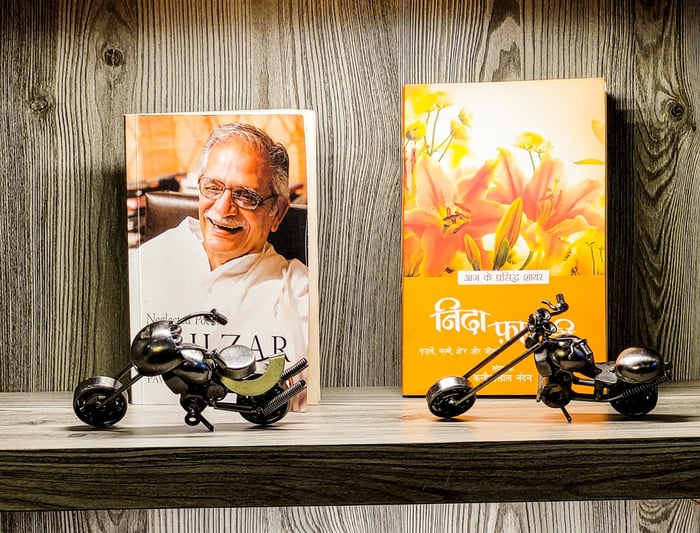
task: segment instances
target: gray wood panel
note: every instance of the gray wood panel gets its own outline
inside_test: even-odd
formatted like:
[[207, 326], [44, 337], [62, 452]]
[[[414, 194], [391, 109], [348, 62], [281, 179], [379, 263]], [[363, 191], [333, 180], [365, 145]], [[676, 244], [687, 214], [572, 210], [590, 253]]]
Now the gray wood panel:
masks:
[[[397, 385], [400, 379], [400, 88], [403, 83], [511, 80], [602, 75], [608, 82], [610, 349], [641, 341], [657, 347], [673, 360], [677, 378], [700, 380], [698, 255], [700, 152], [697, 103], [700, 99], [700, 9], [694, 0], [644, 1], [509, 0], [275, 1], [150, 2], [102, 0], [39, 2], [8, 0], [0, 15], [0, 108], [0, 312], [4, 318], [0, 346], [0, 391], [71, 390], [84, 376], [113, 371], [127, 360], [126, 261], [123, 178], [122, 114], [269, 107], [307, 107], [319, 111], [319, 158], [322, 380], [325, 386]], [[633, 524], [628, 530], [697, 530], [697, 506], [680, 501], [332, 508], [314, 509], [297, 517], [293, 509], [2, 514], [2, 530], [88, 530], [111, 529], [185, 530], [204, 524], [211, 529], [222, 520], [294, 530], [291, 516], [339, 530], [366, 519], [384, 530], [434, 523], [457, 529], [465, 519], [479, 532], [511, 520], [516, 531], [520, 524], [577, 523], [583, 532], [605, 525]]]
[[9, 533], [69, 532], [76, 533], [99, 531], [104, 533], [130, 531], [149, 533], [217, 532], [221, 531], [236, 532], [269, 531], [274, 532], [334, 532], [371, 533], [375, 532], [398, 533], [427, 531], [484, 533], [498, 531], [518, 532], [585, 533], [604, 530], [617, 532], [662, 531], [668, 533], [684, 533], [700, 529], [700, 505], [694, 500], [652, 500], [614, 501], [543, 502], [533, 503], [518, 502], [506, 503], [382, 506], [305, 507], [221, 509], [178, 509], [115, 511], [76, 511], [21, 513], [12, 512], [0, 513], [0, 530]]
[[202, 6], [185, 2], [61, 2], [41, 7], [13, 1], [3, 15], [2, 71], [15, 73], [3, 80], [0, 154], [6, 162], [0, 174], [2, 312], [5, 318], [0, 385], [6, 391], [67, 390], [86, 375], [109, 372], [126, 361], [128, 342], [126, 304], [123, 199], [123, 113], [302, 106], [319, 112], [319, 159], [322, 381], [325, 386], [395, 385], [400, 381], [400, 86], [406, 82], [477, 81], [599, 76], [607, 78], [609, 93], [609, 206], [610, 345], [613, 352], [626, 345], [641, 342], [658, 347], [673, 360], [680, 379], [700, 379], [695, 312], [700, 296], [696, 270], [699, 191], [695, 185], [700, 169], [695, 103], [699, 93], [698, 60], [699, 17], [696, 2], [507, 2], [406, 1], [402, 2], [267, 2], [212, 2]]

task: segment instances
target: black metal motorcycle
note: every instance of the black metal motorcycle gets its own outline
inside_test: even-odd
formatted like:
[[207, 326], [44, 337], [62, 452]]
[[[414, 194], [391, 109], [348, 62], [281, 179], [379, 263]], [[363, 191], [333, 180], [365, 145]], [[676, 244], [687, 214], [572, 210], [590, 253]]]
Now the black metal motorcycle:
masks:
[[[134, 338], [131, 347], [131, 362], [114, 377], [96, 376], [81, 382], [74, 391], [73, 408], [79, 419], [93, 427], [108, 427], [120, 421], [127, 412], [129, 387], [145, 376], [162, 376], [165, 383], [172, 392], [180, 396], [180, 403], [186, 412], [185, 423], [193, 426], [201, 423], [211, 431], [215, 428], [201, 413], [207, 407], [237, 412], [246, 420], [255, 424], [266, 425], [279, 421], [288, 413], [291, 399], [306, 389], [306, 384], [302, 379], [291, 385], [291, 379], [309, 366], [305, 357], [285, 370], [285, 354], [280, 354], [265, 358], [257, 358], [253, 350], [244, 346], [232, 345], [219, 350], [210, 350], [194, 344], [183, 343], [181, 323], [200, 317], [207, 323], [227, 325], [228, 319], [214, 309], [208, 312], [188, 314], [177, 321], [157, 321], [145, 326]], [[222, 402], [229, 392], [236, 393], [235, 402]], [[120, 379], [133, 375], [122, 385]]]
[[[535, 313], [529, 315], [527, 326], [516, 334], [464, 375], [441, 378], [428, 390], [426, 397], [430, 412], [441, 418], [451, 418], [461, 415], [473, 406], [478, 392], [532, 354], [539, 374], [536, 400], [550, 407], [561, 409], [568, 422], [572, 422], [566, 407], [571, 400], [609, 402], [613, 408], [623, 415], [633, 417], [644, 415], [651, 411], [657, 404], [659, 384], [670, 380], [671, 363], [663, 360], [660, 354], [653, 349], [636, 347], [624, 349], [614, 361], [595, 363], [592, 351], [585, 339], [572, 335], [555, 335], [557, 328], [550, 318], [568, 311], [569, 307], [562, 294], [557, 294], [557, 304], [542, 300], [547, 307], [538, 308]], [[488, 363], [518, 341], [525, 335], [525, 351], [482, 382], [474, 387], [469, 379]], [[572, 386], [579, 386], [577, 391]]]

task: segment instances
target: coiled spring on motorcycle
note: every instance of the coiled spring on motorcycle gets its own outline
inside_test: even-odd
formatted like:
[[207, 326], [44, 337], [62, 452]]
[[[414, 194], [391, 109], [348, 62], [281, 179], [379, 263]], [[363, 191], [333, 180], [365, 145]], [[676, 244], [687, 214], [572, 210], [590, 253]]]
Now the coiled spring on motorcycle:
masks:
[[306, 388], [306, 381], [301, 380], [274, 398], [262, 409], [262, 415], [267, 416], [286, 403]]
[[668, 381], [671, 379], [669, 374], [666, 371], [665, 373], [651, 381], [625, 390], [620, 394], [620, 397], [627, 399], [638, 394], [652, 389], [663, 383]]
[[308, 360], [305, 358], [303, 358], [288, 368], [284, 370], [280, 378], [281, 381], [285, 381], [290, 378], [296, 375], [308, 367]]

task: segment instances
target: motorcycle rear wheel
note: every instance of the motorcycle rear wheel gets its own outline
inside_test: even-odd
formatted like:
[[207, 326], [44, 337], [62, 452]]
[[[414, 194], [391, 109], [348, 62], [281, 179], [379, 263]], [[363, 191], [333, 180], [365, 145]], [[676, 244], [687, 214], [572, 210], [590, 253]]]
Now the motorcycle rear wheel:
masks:
[[452, 418], [461, 415], [472, 407], [477, 397], [473, 396], [460, 403], [473, 389], [470, 382], [463, 377], [454, 376], [444, 378], [435, 383], [428, 391], [426, 395], [426, 399], [430, 412], [434, 415], [441, 418]]
[[102, 401], [110, 396], [123, 385], [112, 377], [102, 376], [95, 376], [80, 383], [74, 392], [73, 403], [74, 412], [81, 421], [93, 427], [109, 427], [120, 421], [126, 415], [128, 404], [128, 396], [125, 390], [112, 401], [102, 405]]
[[[238, 413], [249, 422], [260, 425], [268, 425], [276, 422], [285, 417], [289, 410], [290, 406], [290, 402], [286, 402], [266, 416], [258, 411], [242, 411]], [[263, 395], [253, 397], [238, 395], [236, 404], [250, 405], [256, 408], [264, 406], [284, 390], [280, 385], [277, 385]]]
[[622, 415], [630, 417], [635, 417], [642, 416], [650, 412], [656, 406], [658, 398], [658, 389], [654, 388], [646, 391], [641, 392], [630, 397], [611, 401], [611, 406]]

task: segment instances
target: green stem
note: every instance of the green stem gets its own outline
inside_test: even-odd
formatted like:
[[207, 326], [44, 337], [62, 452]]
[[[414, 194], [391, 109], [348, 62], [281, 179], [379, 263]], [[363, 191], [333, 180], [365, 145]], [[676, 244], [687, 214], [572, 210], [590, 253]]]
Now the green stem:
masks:
[[439, 155], [438, 161], [442, 161], [441, 160], [446, 153], [447, 149], [448, 149], [452, 139], [454, 138], [454, 133], [451, 132], [449, 136], [436, 148], [436, 151], [441, 147], [446, 144], [445, 148], [440, 156]]
[[431, 139], [431, 149], [429, 155], [431, 155], [432, 156], [435, 151], [433, 147], [434, 145], [437, 126], [437, 122], [440, 114], [441, 108], [438, 108], [433, 122], [433, 129]]
[[[427, 134], [428, 135], [427, 129], [432, 111], [428, 111], [426, 114], [425, 119], [426, 130], [426, 134], [423, 138], [423, 143], [427, 148], [428, 142]], [[430, 151], [428, 146], [428, 149], [426, 149], [426, 154], [431, 155]]]
[[531, 149], [527, 149], [531, 163], [533, 171], [534, 174], [536, 167], [532, 153], [532, 151]]
[[531, 260], [533, 256], [533, 254], [532, 250], [529, 250], [529, 252], [528, 256], [523, 264], [520, 268], [519, 270], [524, 270]]

